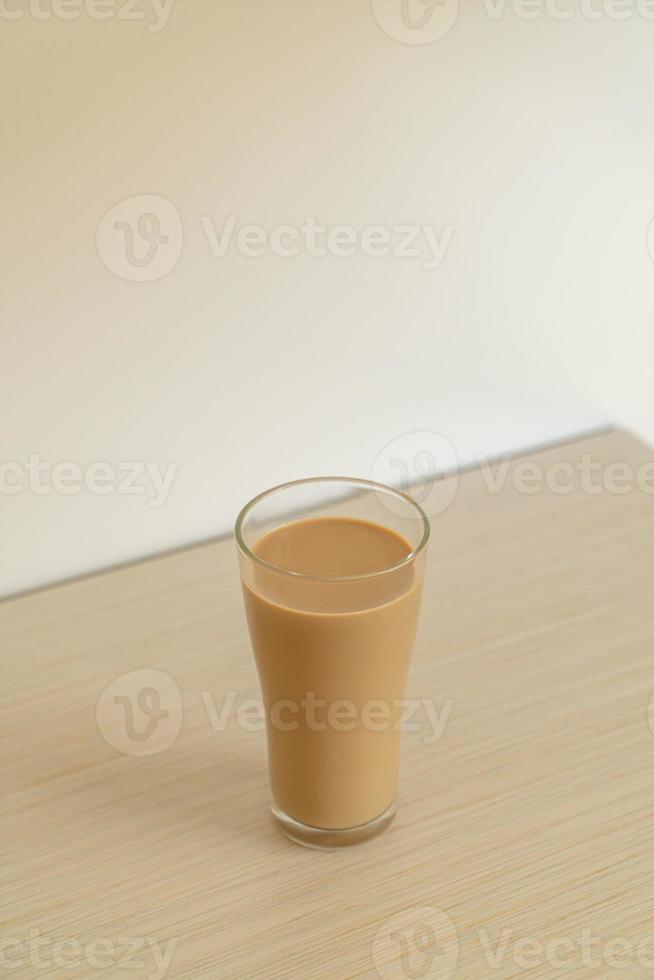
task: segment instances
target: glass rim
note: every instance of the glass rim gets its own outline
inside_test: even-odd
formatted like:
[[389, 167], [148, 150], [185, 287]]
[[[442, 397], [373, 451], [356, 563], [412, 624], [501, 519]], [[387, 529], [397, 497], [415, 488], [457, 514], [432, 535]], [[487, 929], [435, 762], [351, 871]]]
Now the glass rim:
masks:
[[[264, 490], [245, 504], [236, 518], [234, 530], [236, 542], [239, 549], [247, 558], [269, 571], [303, 580], [335, 584], [351, 581], [370, 579], [396, 571], [414, 562], [426, 546], [430, 536], [430, 525], [428, 517], [420, 505], [405, 492], [381, 483], [354, 477], [328, 476], [318, 476], [285, 482]], [[267, 561], [256, 554], [245, 542], [242, 531], [244, 520], [257, 504], [270, 495], [279, 491], [311, 484], [341, 483], [362, 486], [376, 493], [382, 492], [404, 500], [415, 511], [422, 524], [422, 535], [418, 544], [402, 559], [392, 565], [376, 571], [344, 576], [311, 575], [286, 569]]]

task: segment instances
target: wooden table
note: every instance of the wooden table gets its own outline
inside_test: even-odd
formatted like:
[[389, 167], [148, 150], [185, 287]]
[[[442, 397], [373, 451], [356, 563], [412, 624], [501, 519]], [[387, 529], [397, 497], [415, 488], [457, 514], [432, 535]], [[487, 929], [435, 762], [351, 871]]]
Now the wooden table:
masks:
[[[358, 848], [318, 853], [291, 844], [277, 831], [268, 814], [264, 737], [251, 704], [259, 693], [241, 605], [233, 542], [218, 541], [15, 599], [0, 606], [0, 634], [5, 667], [5, 883], [4, 960], [8, 976], [232, 978], [236, 980], [342, 980], [346, 978], [647, 977], [654, 975], [654, 738], [647, 712], [654, 689], [654, 466], [647, 487], [617, 494], [602, 486], [612, 461], [626, 462], [644, 483], [654, 453], [623, 433], [610, 433], [532, 455], [545, 480], [563, 479], [568, 471], [552, 465], [591, 458], [600, 492], [585, 491], [577, 479], [572, 493], [554, 493], [526, 474], [531, 493], [520, 492], [521, 460], [513, 460], [501, 489], [488, 490], [494, 475], [477, 470], [461, 475], [452, 506], [435, 518], [424, 608], [408, 695], [431, 701], [445, 724], [440, 740], [425, 741], [425, 731], [404, 734], [400, 813], [387, 834]], [[146, 697], [127, 732], [128, 701], [143, 686]], [[175, 699], [184, 705], [179, 734]], [[233, 709], [220, 721], [229, 691]]]

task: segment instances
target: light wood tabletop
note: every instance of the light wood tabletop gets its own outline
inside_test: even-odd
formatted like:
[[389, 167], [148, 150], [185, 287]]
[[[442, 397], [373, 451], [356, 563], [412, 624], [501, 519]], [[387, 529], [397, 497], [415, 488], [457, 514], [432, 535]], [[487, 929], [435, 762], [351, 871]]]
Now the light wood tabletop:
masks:
[[320, 852], [293, 845], [274, 827], [269, 811], [264, 738], [257, 706], [258, 684], [243, 613], [233, 540], [213, 542], [10, 600], [0, 605], [0, 633], [4, 670], [4, 910], [1, 969], [12, 977], [161, 977], [242, 980], [344, 980], [354, 978], [654, 977], [654, 656], [654, 452], [623, 433], [612, 432], [461, 474], [451, 506], [434, 517], [422, 616], [407, 696], [418, 700], [417, 729], [403, 734], [401, 786], [397, 819], [383, 836], [357, 847]]

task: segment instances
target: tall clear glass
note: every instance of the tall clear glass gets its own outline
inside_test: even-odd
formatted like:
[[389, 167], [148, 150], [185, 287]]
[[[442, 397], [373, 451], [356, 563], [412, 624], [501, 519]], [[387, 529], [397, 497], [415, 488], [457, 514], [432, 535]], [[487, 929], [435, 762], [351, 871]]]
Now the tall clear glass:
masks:
[[245, 608], [266, 710], [268, 753], [273, 815], [289, 838], [312, 847], [333, 847], [365, 841], [385, 829], [394, 817], [399, 765], [399, 720], [418, 618], [430, 523], [422, 510], [407, 494], [366, 480], [330, 477], [298, 481], [273, 488], [251, 500], [238, 515], [235, 530]]

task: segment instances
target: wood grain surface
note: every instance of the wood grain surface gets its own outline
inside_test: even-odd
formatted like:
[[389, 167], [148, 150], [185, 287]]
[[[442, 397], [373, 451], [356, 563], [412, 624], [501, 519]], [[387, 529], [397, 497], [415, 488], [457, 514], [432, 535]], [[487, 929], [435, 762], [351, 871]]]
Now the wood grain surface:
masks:
[[[12, 977], [165, 977], [237, 980], [344, 980], [354, 978], [654, 977], [654, 707], [654, 518], [654, 452], [616, 431], [530, 456], [552, 484], [585, 456], [595, 465], [592, 490], [575, 475], [573, 492], [560, 494], [532, 479], [523, 493], [524, 458], [508, 463], [501, 488], [502, 467], [462, 474], [450, 508], [434, 517], [423, 612], [408, 695], [433, 706], [445, 728], [435, 741], [421, 707], [419, 731], [405, 733], [398, 818], [385, 835], [360, 847], [319, 853], [293, 845], [278, 832], [269, 816], [264, 737], [256, 716], [257, 680], [243, 616], [233, 541], [218, 541], [14, 599], [0, 606], [0, 637], [3, 659], [4, 906], [1, 971]], [[616, 463], [642, 483], [616, 493]], [[145, 701], [123, 701], [145, 689]]]

